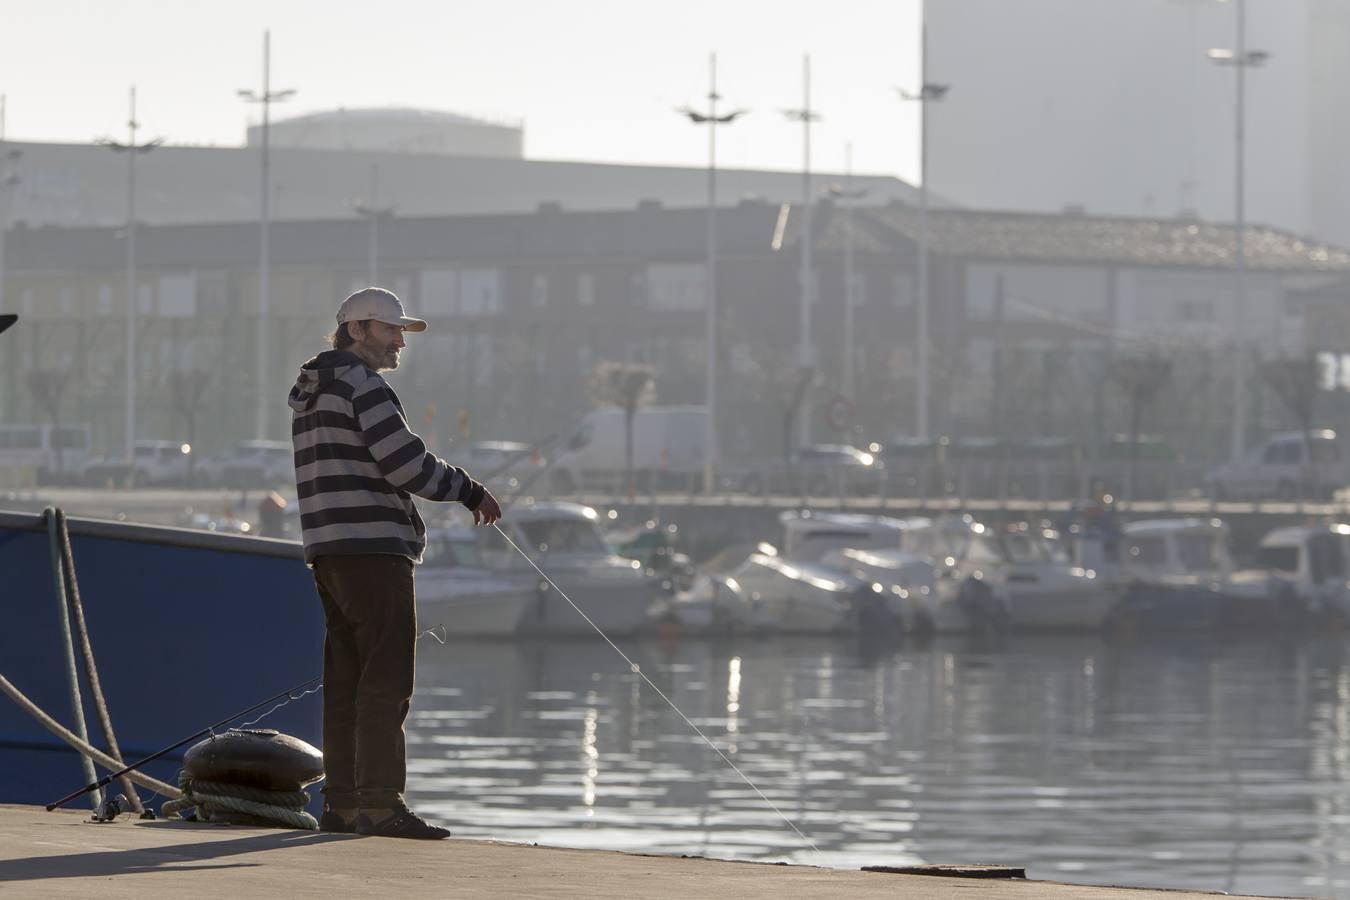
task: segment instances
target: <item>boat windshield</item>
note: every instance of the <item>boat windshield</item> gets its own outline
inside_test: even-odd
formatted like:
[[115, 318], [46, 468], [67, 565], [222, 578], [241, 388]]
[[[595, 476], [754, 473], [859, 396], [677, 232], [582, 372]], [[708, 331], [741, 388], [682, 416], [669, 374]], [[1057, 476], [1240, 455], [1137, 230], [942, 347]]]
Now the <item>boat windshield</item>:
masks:
[[1165, 540], [1161, 537], [1147, 536], [1130, 537], [1127, 542], [1127, 556], [1131, 563], [1148, 566], [1160, 566], [1166, 564], [1167, 560]]
[[957, 558], [969, 563], [980, 564], [996, 564], [1008, 561], [1007, 556], [1000, 550], [998, 542], [985, 535], [972, 535], [963, 552]]
[[479, 547], [471, 535], [465, 537], [457, 536], [431, 535], [428, 540], [423, 559], [425, 565], [432, 567], [481, 567], [483, 563]]
[[551, 519], [521, 522], [518, 526], [529, 546], [544, 552], [572, 552], [609, 553], [608, 549], [592, 522], [567, 519]]
[[1219, 544], [1210, 534], [1178, 534], [1177, 545], [1178, 558], [1185, 571], [1213, 571], [1220, 568]]
[[1067, 564], [1072, 561], [1069, 552], [1062, 542], [1049, 540], [1040, 533], [1020, 532], [1006, 535], [1003, 542], [1008, 558], [1014, 563], [1048, 563]]
[[1256, 560], [1257, 567], [1289, 572], [1296, 572], [1298, 567], [1298, 547], [1291, 547], [1270, 546], [1258, 549]]

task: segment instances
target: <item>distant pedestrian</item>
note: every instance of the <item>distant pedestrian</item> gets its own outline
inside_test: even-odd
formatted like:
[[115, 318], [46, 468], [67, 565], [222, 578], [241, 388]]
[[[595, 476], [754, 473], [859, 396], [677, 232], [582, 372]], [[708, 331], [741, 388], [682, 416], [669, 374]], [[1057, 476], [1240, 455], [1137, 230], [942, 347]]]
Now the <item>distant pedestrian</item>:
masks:
[[304, 555], [312, 569], [327, 621], [324, 661], [323, 747], [326, 781], [321, 830], [411, 838], [445, 838], [451, 832], [425, 822], [405, 804], [406, 756], [404, 725], [413, 693], [416, 634], [414, 568], [424, 552], [426, 528], [411, 497], [458, 502], [473, 512], [475, 524], [493, 524], [502, 514], [495, 497], [465, 472], [430, 453], [422, 439], [410, 430], [402, 405], [380, 372], [398, 367], [405, 332], [425, 331], [426, 322], [406, 316], [400, 300], [388, 290], [371, 287], [353, 293], [340, 306], [331, 348], [305, 363], [289, 398]]
[[258, 511], [258, 525], [257, 534], [262, 537], [277, 538], [284, 538], [284, 515], [286, 507], [286, 499], [275, 491], [268, 491], [263, 497], [259, 504]]

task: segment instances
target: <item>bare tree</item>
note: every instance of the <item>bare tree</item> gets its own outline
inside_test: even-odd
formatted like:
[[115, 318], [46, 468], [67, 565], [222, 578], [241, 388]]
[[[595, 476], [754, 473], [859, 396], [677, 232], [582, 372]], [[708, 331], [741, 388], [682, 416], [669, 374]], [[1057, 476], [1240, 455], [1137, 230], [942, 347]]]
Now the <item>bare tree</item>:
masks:
[[1146, 356], [1118, 358], [1113, 365], [1111, 375], [1113, 381], [1127, 396], [1130, 408], [1130, 437], [1129, 482], [1132, 492], [1136, 483], [1136, 471], [1140, 430], [1144, 408], [1154, 401], [1164, 386], [1171, 380], [1172, 362], [1151, 351]]
[[188, 455], [188, 469], [187, 480], [190, 485], [195, 482], [196, 438], [196, 429], [198, 417], [201, 407], [201, 399], [211, 379], [211, 372], [204, 370], [191, 370], [174, 373], [170, 379], [172, 402], [175, 411], [185, 419], [187, 426], [187, 439], [194, 452]]
[[61, 400], [71, 373], [67, 370], [52, 370], [36, 369], [29, 372], [27, 378], [27, 385], [34, 398], [35, 404], [45, 412], [52, 425], [51, 443], [55, 453], [54, 460], [54, 470], [51, 474], [58, 478], [64, 474], [63, 455], [63, 448], [66, 438], [60, 427], [60, 410]]
[[634, 479], [634, 419], [639, 408], [654, 400], [656, 370], [650, 365], [612, 361], [601, 361], [596, 366], [590, 378], [589, 394], [596, 405], [612, 405], [620, 407], [624, 411], [625, 421], [625, 492], [630, 497], [635, 494], [636, 487]]

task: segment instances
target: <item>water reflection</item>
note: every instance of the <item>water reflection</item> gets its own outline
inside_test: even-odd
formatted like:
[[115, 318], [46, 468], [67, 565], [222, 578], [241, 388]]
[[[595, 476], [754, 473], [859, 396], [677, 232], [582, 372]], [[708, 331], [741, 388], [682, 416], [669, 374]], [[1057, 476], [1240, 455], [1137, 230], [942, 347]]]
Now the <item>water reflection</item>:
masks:
[[1350, 680], [1342, 639], [1220, 641], [1197, 638], [1108, 642], [1092, 638], [1032, 638], [994, 642], [957, 641], [882, 651], [845, 640], [799, 639], [635, 645], [625, 652], [821, 851], [817, 854], [608, 647], [598, 642], [451, 643], [422, 651], [410, 736], [410, 793], [418, 806], [462, 836], [844, 866], [930, 862], [1003, 862], [1027, 866], [1033, 878], [1283, 894], [1350, 894], [1350, 791], [1347, 786]]

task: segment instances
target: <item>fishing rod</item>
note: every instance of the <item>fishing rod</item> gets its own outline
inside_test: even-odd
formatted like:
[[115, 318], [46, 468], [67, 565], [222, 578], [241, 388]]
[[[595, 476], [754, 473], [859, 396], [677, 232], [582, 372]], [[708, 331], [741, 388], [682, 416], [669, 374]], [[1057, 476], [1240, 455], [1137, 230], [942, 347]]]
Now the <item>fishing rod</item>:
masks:
[[181, 740], [88, 785], [45, 807], [47, 811], [52, 811], [88, 793], [101, 788], [132, 771], [136, 770], [186, 744], [213, 732], [223, 726], [283, 697], [289, 697], [299, 692], [307, 690], [310, 686], [321, 681], [322, 676], [315, 676], [292, 688], [278, 693], [270, 697], [204, 728]]

